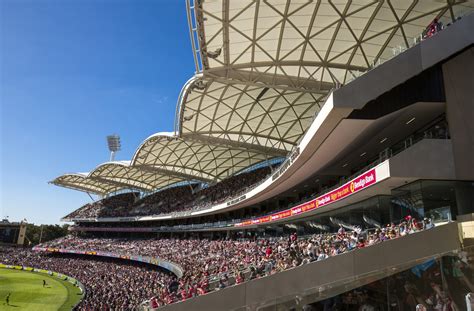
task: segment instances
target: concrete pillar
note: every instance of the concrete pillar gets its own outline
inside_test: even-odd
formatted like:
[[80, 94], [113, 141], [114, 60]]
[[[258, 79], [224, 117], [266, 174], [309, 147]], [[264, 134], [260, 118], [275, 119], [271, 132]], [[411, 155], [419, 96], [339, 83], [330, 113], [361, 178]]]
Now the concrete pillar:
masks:
[[447, 118], [452, 142], [455, 165], [456, 178], [462, 180], [474, 180], [474, 48], [470, 48], [442, 65], [447, 107]]
[[[442, 65], [447, 107], [447, 117], [452, 143], [455, 169], [456, 179], [470, 181], [474, 181], [474, 48], [471, 47]], [[465, 214], [474, 212], [474, 208], [472, 188], [459, 186], [456, 189], [456, 194], [458, 214]]]
[[20, 224], [18, 237], [17, 242], [18, 245], [23, 245], [24, 243], [26, 232], [26, 223], [22, 222]]
[[474, 187], [472, 183], [466, 182], [457, 182], [455, 187], [455, 191], [457, 211], [457, 215], [463, 215], [467, 214], [474, 213]]

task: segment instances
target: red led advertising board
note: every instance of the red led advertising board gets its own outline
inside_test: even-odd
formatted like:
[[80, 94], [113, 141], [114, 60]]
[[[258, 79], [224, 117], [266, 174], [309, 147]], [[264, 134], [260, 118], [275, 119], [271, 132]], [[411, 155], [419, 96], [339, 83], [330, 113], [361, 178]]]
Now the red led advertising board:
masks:
[[373, 168], [349, 182], [333, 190], [310, 201], [286, 210], [269, 215], [250, 220], [243, 221], [234, 225], [236, 227], [241, 227], [275, 221], [304, 213], [324, 206], [333, 203], [370, 186], [377, 182], [376, 173], [376, 169]]

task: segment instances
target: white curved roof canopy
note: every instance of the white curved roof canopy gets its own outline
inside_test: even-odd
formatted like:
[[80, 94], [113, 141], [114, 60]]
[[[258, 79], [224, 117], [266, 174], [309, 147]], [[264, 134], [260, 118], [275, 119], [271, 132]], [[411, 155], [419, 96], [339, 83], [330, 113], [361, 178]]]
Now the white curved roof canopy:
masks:
[[285, 0], [277, 1], [255, 0], [209, 0], [201, 1], [195, 0], [195, 17], [202, 64], [203, 72], [209, 77], [222, 77], [243, 80], [261, 81], [269, 85], [279, 77], [277, 82], [300, 88], [313, 89], [326, 89], [336, 82], [345, 83], [351, 76], [351, 72], [364, 71], [377, 62], [387, 60], [393, 56], [393, 49], [410, 46], [436, 16], [445, 24], [452, 21], [454, 17], [472, 9], [474, 1], [454, 0], [389, 0], [381, 1], [359, 0], [350, 1], [342, 0]]
[[152, 171], [140, 169], [139, 167], [131, 166], [129, 161], [123, 161], [121, 162], [108, 162], [100, 165], [89, 174], [88, 178], [94, 179], [98, 181], [102, 181], [112, 183], [123, 186], [124, 188], [141, 190], [147, 192], [178, 182], [182, 181], [185, 179], [167, 174], [162, 174]]
[[178, 123], [177, 127], [179, 136], [186, 140], [199, 141], [221, 145], [228, 145], [238, 148], [244, 147], [255, 152], [276, 156], [283, 156], [292, 149], [319, 111], [321, 104], [326, 97], [326, 93], [321, 93], [261, 86], [257, 84], [249, 84], [219, 79], [212, 79], [201, 77], [189, 82], [190, 86], [185, 86], [185, 93], [179, 106]]
[[77, 190], [103, 195], [125, 189], [133, 189], [148, 192], [185, 180], [184, 178], [158, 172], [148, 170], [144, 170], [138, 167], [131, 166], [129, 161], [116, 161], [103, 163], [89, 173], [71, 174], [62, 175], [51, 182], [53, 184]]
[[195, 0], [194, 13], [189, 15], [191, 38], [195, 55], [197, 74], [185, 84], [179, 96], [174, 133], [158, 133], [147, 138], [140, 146], [130, 162], [111, 162], [100, 165], [89, 174], [66, 174], [55, 179], [52, 184], [103, 195], [123, 189], [151, 191], [185, 180], [219, 181], [249, 166], [275, 157], [284, 156], [298, 143], [332, 88], [340, 83], [346, 83], [360, 71], [366, 71], [376, 63], [393, 57], [394, 48], [409, 47], [436, 16], [446, 25], [458, 16], [474, 10], [474, 0], [390, 0], [380, 1], [358, 0], [281, 0], [277, 1], [257, 0]]
[[259, 153], [243, 148], [237, 148], [229, 146], [184, 139], [176, 136], [170, 136], [159, 133], [148, 137], [137, 150], [132, 161], [132, 165], [143, 170], [148, 170], [163, 174], [180, 177], [187, 180], [214, 181], [219, 181], [249, 166], [269, 159], [267, 155], [263, 153]]
[[88, 178], [87, 174], [77, 173], [79, 174], [66, 174], [59, 176], [49, 183], [59, 186], [71, 189], [76, 190], [92, 193], [99, 195], [104, 195], [118, 191], [124, 189], [125, 187], [103, 181]]
[[196, 141], [188, 141], [168, 133], [157, 133], [146, 139], [136, 151], [132, 161], [125, 161], [107, 162], [98, 166], [90, 173], [72, 174], [65, 174], [50, 182], [55, 185], [82, 191], [104, 195], [124, 189], [134, 189], [149, 192], [183, 181], [192, 181], [215, 182], [226, 178], [250, 166], [271, 159], [264, 153], [259, 153], [243, 148], [238, 148]]

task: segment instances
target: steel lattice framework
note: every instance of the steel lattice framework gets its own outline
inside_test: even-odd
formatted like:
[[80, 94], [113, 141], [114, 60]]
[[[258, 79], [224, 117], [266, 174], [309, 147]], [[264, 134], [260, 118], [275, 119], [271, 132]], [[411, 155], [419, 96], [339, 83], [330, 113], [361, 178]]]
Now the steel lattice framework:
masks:
[[51, 182], [53, 184], [88, 192], [104, 195], [124, 189], [134, 189], [146, 192], [150, 192], [157, 189], [185, 180], [183, 177], [166, 174], [157, 174], [156, 171], [146, 170], [130, 165], [130, 161], [116, 161], [103, 163], [89, 173], [71, 174], [62, 175]]
[[228, 144], [271, 155], [280, 156], [291, 150], [303, 134], [321, 107], [321, 104], [326, 97], [327, 93], [305, 92], [307, 91], [269, 87], [251, 84], [245, 84], [228, 80], [197, 77], [190, 81], [183, 96], [183, 101], [179, 108], [177, 119], [179, 123], [176, 128], [178, 135], [184, 139], [193, 140], [202, 140], [220, 144]]
[[193, 180], [209, 182], [214, 181], [219, 181], [245, 168], [268, 159], [264, 153], [259, 153], [241, 148], [236, 148], [203, 142], [186, 140], [175, 136], [159, 134], [155, 134], [148, 138], [138, 149], [132, 161], [133, 166], [143, 169], [153, 171], [159, 174], [165, 174], [180, 177], [186, 180]]
[[99, 181], [94, 179], [88, 178], [88, 173], [75, 173], [71, 174], [65, 174], [58, 177], [49, 183], [59, 186], [71, 189], [102, 195], [115, 192], [125, 188], [126, 187], [116, 185], [105, 181]]
[[186, 0], [191, 42], [197, 72], [182, 88], [176, 108], [174, 133], [158, 133], [147, 138], [138, 148], [130, 162], [108, 162], [85, 174], [65, 174], [51, 182], [57, 185], [103, 195], [122, 189], [135, 189], [148, 192], [182, 181], [188, 180], [209, 182], [219, 181], [251, 165], [276, 157], [285, 156], [299, 141], [332, 89], [348, 82], [362, 73], [391, 58], [396, 54], [418, 42], [427, 25], [436, 17], [446, 25], [459, 16], [474, 11], [474, 0], [348, 0], [238, 0]]
[[196, 35], [192, 41], [200, 55], [196, 58], [198, 71], [202, 70], [210, 77], [222, 77], [272, 85], [284, 84], [299, 89], [323, 90], [334, 83], [346, 83], [355, 71], [365, 71], [380, 61], [384, 61], [392, 57], [394, 49], [410, 47], [430, 22], [436, 17], [445, 24], [452, 22], [455, 17], [472, 11], [474, 2], [461, 0], [353, 0], [284, 0], [280, 1], [252, 0], [233, 1], [229, 0], [195, 0], [194, 13]]

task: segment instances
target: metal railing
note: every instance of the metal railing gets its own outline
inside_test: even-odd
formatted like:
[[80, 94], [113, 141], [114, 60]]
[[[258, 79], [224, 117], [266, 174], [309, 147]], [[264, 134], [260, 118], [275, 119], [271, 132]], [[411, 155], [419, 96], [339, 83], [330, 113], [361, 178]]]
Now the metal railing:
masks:
[[203, 68], [201, 56], [201, 52], [198, 31], [198, 25], [196, 15], [196, 2], [199, 0], [186, 0], [186, 8], [188, 24], [191, 44], [193, 52], [193, 56], [195, 64], [195, 74], [202, 72]]

